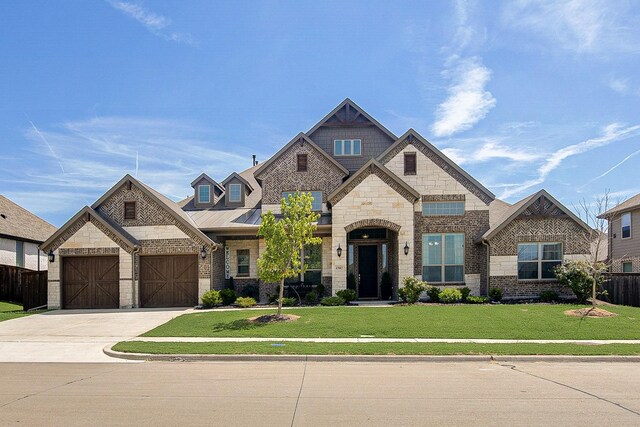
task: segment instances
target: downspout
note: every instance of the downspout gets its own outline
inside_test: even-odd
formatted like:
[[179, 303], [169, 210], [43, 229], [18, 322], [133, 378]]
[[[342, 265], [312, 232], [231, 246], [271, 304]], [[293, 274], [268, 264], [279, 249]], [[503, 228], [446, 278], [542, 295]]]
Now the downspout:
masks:
[[133, 308], [137, 307], [136, 300], [136, 293], [135, 280], [136, 276], [135, 273], [136, 269], [135, 256], [139, 253], [141, 249], [140, 246], [135, 245], [133, 249], [131, 254], [132, 258], [132, 267], [131, 271], [132, 279], [131, 277], [132, 283], [132, 308]]
[[486, 246], [487, 250], [486, 265], [486, 281], [487, 285], [486, 287], [487, 293], [490, 288], [490, 246], [487, 240], [483, 238], [482, 243], [485, 247]]

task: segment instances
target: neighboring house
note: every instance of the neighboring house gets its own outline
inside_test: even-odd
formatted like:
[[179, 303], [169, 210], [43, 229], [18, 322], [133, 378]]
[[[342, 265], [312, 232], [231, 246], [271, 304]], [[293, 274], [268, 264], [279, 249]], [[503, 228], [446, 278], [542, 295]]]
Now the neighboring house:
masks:
[[[193, 195], [176, 204], [128, 174], [92, 206], [84, 208], [41, 247], [54, 255], [49, 276], [49, 307], [110, 307], [194, 305], [205, 290], [223, 288], [232, 281], [236, 290], [258, 283], [257, 260], [265, 245], [256, 235], [263, 211], [271, 210], [279, 215], [281, 198], [298, 190], [312, 192], [314, 210], [320, 213], [317, 232], [323, 244], [305, 248], [303, 255], [308, 270], [299, 280], [312, 285], [323, 285], [329, 295], [346, 288], [351, 275], [361, 299], [381, 297], [380, 281], [384, 272], [391, 274], [395, 295], [405, 276], [415, 276], [437, 286], [470, 287], [474, 294], [486, 294], [490, 287], [501, 287], [508, 297], [534, 297], [547, 288], [570, 294], [554, 280], [552, 268], [566, 259], [588, 258], [592, 230], [543, 189], [511, 206], [501, 200], [411, 128], [399, 138], [347, 98], [306, 133], [300, 133], [267, 161], [218, 181], [203, 173], [192, 182]], [[260, 285], [261, 299], [274, 292], [276, 285]]]
[[16, 204], [0, 194], [0, 264], [21, 267], [33, 270], [47, 270], [47, 256], [39, 250], [38, 246], [51, 236], [57, 230], [54, 226]]
[[608, 255], [610, 266], [610, 270], [615, 273], [632, 272], [636, 273], [640, 272], [640, 194], [638, 194], [615, 207], [603, 213], [600, 217], [608, 220], [608, 234], [609, 246]]

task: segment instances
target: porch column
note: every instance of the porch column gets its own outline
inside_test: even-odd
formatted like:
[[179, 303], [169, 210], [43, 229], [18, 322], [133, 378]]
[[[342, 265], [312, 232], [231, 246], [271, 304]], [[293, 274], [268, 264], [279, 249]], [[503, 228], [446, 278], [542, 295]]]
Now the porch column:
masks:
[[[347, 277], [347, 255], [348, 251], [347, 242], [347, 235], [343, 227], [332, 227], [332, 246], [332, 295], [336, 295], [336, 292], [340, 290], [346, 289], [347, 285], [346, 275]], [[342, 254], [339, 258], [337, 252], [339, 246], [342, 250]]]

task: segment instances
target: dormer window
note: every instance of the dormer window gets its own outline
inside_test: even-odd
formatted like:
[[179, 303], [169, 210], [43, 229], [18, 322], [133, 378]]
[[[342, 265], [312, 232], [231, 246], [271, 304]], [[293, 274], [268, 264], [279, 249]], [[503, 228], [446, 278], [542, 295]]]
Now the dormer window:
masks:
[[230, 202], [237, 203], [242, 201], [242, 185], [240, 184], [229, 184], [229, 190], [228, 201]]
[[204, 184], [200, 185], [198, 185], [198, 203], [210, 203], [211, 199], [211, 189], [210, 185]]
[[362, 150], [362, 143], [360, 139], [345, 139], [343, 140], [334, 140], [334, 156], [361, 156]]

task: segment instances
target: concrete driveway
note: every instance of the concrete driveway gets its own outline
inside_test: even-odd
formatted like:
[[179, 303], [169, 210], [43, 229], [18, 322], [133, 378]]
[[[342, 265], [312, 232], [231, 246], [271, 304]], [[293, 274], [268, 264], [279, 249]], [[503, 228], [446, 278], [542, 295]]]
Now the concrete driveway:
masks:
[[59, 310], [0, 322], [0, 362], [107, 362], [112, 363], [116, 360], [107, 356], [102, 351], [105, 345], [134, 337], [170, 320], [175, 317], [190, 310], [188, 309], [133, 309], [131, 310]]

